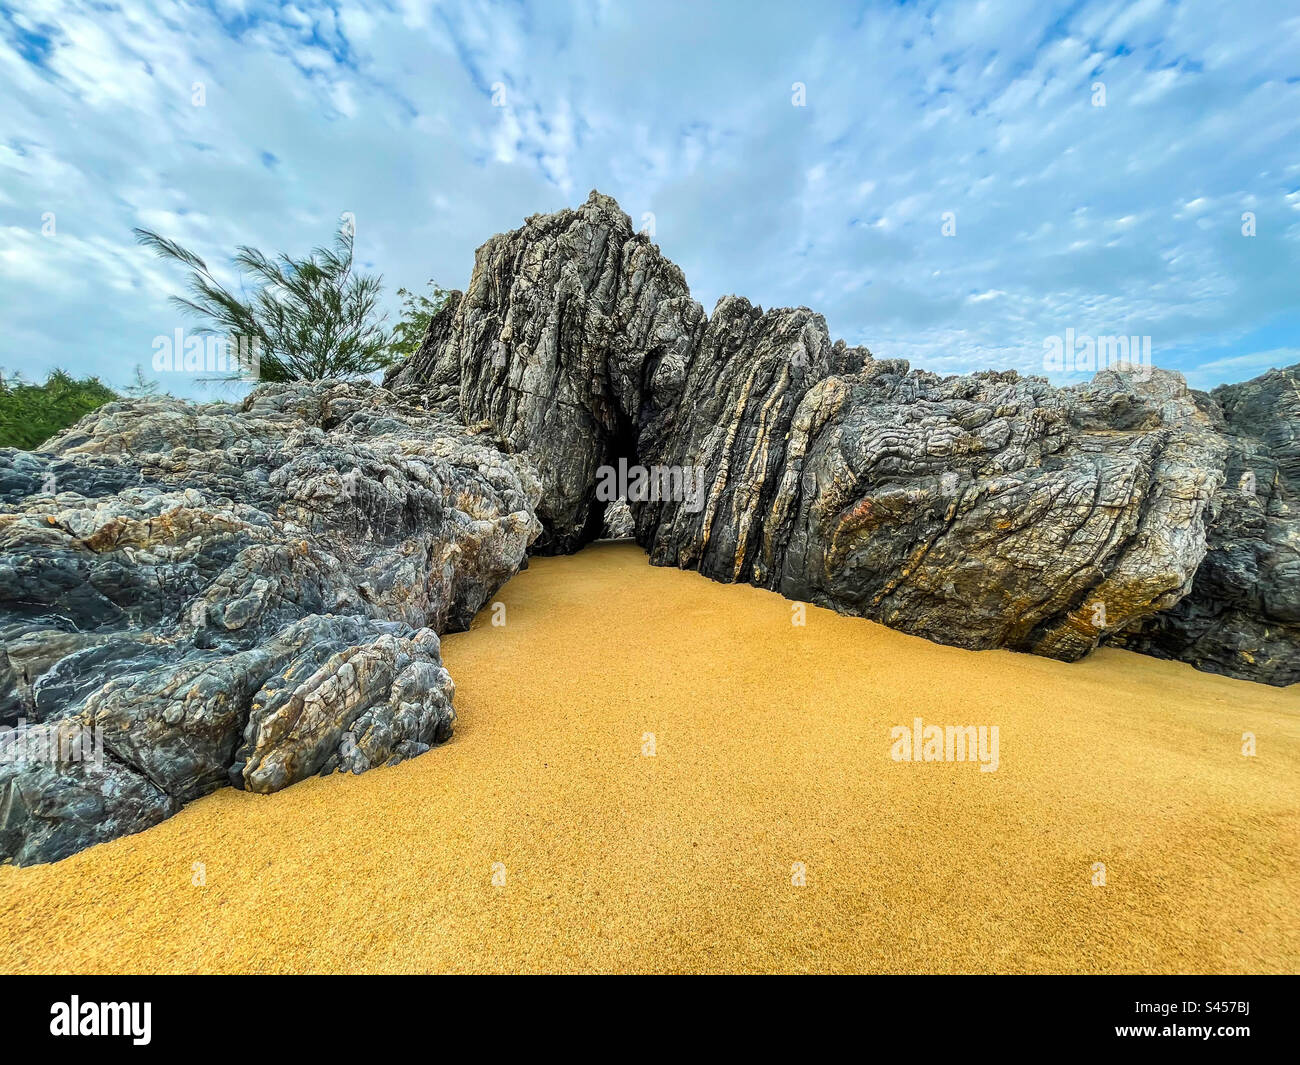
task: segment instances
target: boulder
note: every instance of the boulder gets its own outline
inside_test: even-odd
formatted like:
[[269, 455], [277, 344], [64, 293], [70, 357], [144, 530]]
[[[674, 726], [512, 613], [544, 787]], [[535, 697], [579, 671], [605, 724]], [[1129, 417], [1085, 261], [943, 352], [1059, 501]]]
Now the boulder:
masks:
[[1214, 501], [1216, 515], [1208, 530], [1206, 554], [1188, 594], [1164, 612], [1147, 617], [1116, 641], [1137, 651], [1188, 662], [1203, 670], [1279, 685], [1300, 682], [1300, 369], [1300, 365], [1270, 372], [1246, 383], [1220, 386], [1210, 395], [1199, 394], [1198, 403], [1227, 442], [1226, 478]]
[[[319, 772], [360, 771], [418, 754], [451, 734], [453, 683], [440, 662], [438, 633], [461, 630], [522, 564], [540, 528], [534, 512], [542, 487], [532, 466], [426, 407], [421, 397], [356, 381], [262, 386], [238, 406], [153, 399], [109, 404], [32, 453], [0, 451], [0, 671], [8, 682], [0, 720], [12, 756], [0, 762], [0, 859], [24, 863], [57, 859], [88, 845], [154, 824], [192, 799], [227, 783], [267, 793]], [[97, 759], [31, 758], [30, 750], [51, 751], [40, 730], [94, 737]]]

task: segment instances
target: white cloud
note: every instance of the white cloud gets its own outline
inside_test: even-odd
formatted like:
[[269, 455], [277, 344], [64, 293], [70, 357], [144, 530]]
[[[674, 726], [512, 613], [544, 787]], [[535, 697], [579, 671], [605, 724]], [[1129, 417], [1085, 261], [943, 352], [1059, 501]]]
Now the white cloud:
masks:
[[1285, 368], [1300, 363], [1300, 347], [1287, 347], [1222, 358], [1204, 363], [1186, 374], [1189, 384], [1197, 388], [1209, 388], [1226, 380], [1232, 382], [1249, 379], [1274, 368]]
[[[730, 291], [767, 306], [814, 305], [838, 336], [946, 373], [993, 366], [1040, 372], [1042, 338], [1068, 327], [1095, 334], [1150, 334], [1203, 384], [1245, 375], [1294, 342], [1300, 191], [1292, 158], [1300, 101], [1282, 1], [1237, 9], [1208, 0], [1050, 4], [1030, 1], [852, 7], [829, 0], [753, 14], [744, 3], [683, 6], [667, 18], [656, 4], [537, 5], [528, 9], [394, 0], [390, 5], [219, 1], [213, 10], [169, 0], [107, 8], [79, 0], [18, 1], [11, 16], [0, 15], [0, 235], [6, 318], [0, 364], [36, 376], [56, 363], [126, 381], [146, 339], [180, 324], [165, 298], [182, 279], [132, 244], [131, 226], [152, 226], [191, 244], [215, 266], [240, 243], [299, 252], [327, 240], [341, 210], [356, 213], [360, 254], [395, 287], [465, 283], [477, 244], [533, 213], [578, 203], [593, 186], [617, 196], [635, 221], [653, 211], [657, 238], [706, 307]], [[1242, 211], [1258, 214], [1258, 236], [1240, 235]], [[39, 236], [44, 211], [56, 212], [58, 237]], [[806, 83], [808, 107], [792, 107], [790, 84]], [[941, 235], [942, 212], [956, 212], [957, 236]], [[1107, 107], [1092, 107], [1093, 82], [1106, 84]], [[491, 85], [507, 86], [507, 107], [493, 107]], [[206, 106], [192, 106], [193, 82], [204, 82]], [[1239, 343], [1253, 354], [1221, 357]]]

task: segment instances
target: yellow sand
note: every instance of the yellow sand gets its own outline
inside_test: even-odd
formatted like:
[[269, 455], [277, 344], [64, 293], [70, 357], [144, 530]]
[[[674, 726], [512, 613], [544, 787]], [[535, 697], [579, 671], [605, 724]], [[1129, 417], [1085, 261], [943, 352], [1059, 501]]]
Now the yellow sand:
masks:
[[[226, 789], [195, 803], [164, 825], [44, 867], [0, 869], [0, 969], [7, 971], [1138, 971], [1298, 971], [1300, 953], [1300, 693], [1200, 674], [1189, 667], [1108, 649], [1074, 666], [1008, 652], [960, 652], [810, 606], [804, 628], [791, 625], [791, 604], [774, 594], [649, 565], [636, 547], [601, 544], [570, 558], [537, 560], [504, 589], [505, 628], [484, 611], [470, 632], [444, 640], [445, 659], [457, 683], [458, 728], [452, 743], [395, 768], [312, 780], [267, 798]], [[891, 761], [889, 729], [919, 716], [936, 724], [999, 724], [1001, 767]], [[1241, 755], [1243, 731], [1256, 735], [1257, 756]], [[806, 886], [791, 884], [793, 863], [805, 863]], [[1106, 886], [1091, 884], [1096, 861], [1106, 863]], [[654, 733], [656, 756], [642, 755], [643, 734]], [[206, 886], [193, 886], [194, 862], [205, 866]], [[495, 862], [504, 865], [505, 886], [492, 885]]]

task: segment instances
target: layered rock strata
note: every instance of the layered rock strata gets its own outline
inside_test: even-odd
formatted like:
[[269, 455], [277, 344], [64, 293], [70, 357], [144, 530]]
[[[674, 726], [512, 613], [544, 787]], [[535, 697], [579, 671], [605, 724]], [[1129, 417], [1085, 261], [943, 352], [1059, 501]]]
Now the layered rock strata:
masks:
[[[268, 793], [315, 773], [362, 770], [417, 755], [451, 734], [453, 685], [440, 660], [438, 634], [462, 629], [532, 552], [570, 552], [599, 537], [634, 534], [655, 564], [690, 568], [719, 581], [744, 581], [949, 644], [1078, 659], [1104, 641], [1246, 679], [1289, 685], [1300, 676], [1300, 366], [1206, 393], [1189, 391], [1180, 375], [1145, 366], [1113, 368], [1072, 389], [1008, 371], [942, 377], [831, 339], [823, 317], [805, 308], [763, 309], [730, 295], [706, 314], [675, 267], [609, 198], [594, 192], [582, 207], [537, 217], [480, 247], [469, 285], [434, 316], [418, 352], [376, 384], [331, 382], [263, 386], [238, 405], [152, 399], [106, 405], [35, 452], [0, 451], [0, 860], [42, 862], [153, 824], [223, 783]], [[95, 757], [65, 757], [70, 740]]]
[[[940, 377], [832, 340], [822, 317], [805, 308], [764, 310], [737, 296], [724, 297], [709, 315], [690, 298], [683, 276], [608, 198], [594, 192], [582, 207], [536, 218], [482, 246], [465, 296], [434, 323], [419, 356], [392, 375], [532, 459], [543, 481], [541, 550], [572, 550], [603, 533], [598, 471], [620, 461], [663, 472], [699, 471], [706, 489], [702, 500], [653, 490], [627, 493], [637, 538], [655, 563], [696, 569], [717, 580], [749, 582], [944, 642], [972, 648], [1007, 647], [1073, 661], [1106, 640], [1256, 681], [1295, 681], [1300, 640], [1295, 627], [1300, 586], [1295, 547], [1296, 369], [1206, 395], [1189, 391], [1180, 375], [1140, 365], [1107, 369], [1088, 384], [1066, 389], [1012, 372]], [[1248, 466], [1254, 488], [1245, 498], [1239, 486]]]
[[[150, 400], [106, 405], [34, 453], [0, 451], [0, 727], [7, 756], [0, 764], [0, 857], [22, 863], [56, 859], [93, 843], [152, 825], [188, 801], [225, 783], [266, 793], [318, 772], [362, 770], [416, 755], [451, 735], [453, 683], [440, 662], [438, 632], [458, 631], [520, 566], [540, 528], [534, 515], [541, 485], [529, 464], [428, 410], [420, 399], [361, 383], [263, 386], [239, 405]], [[59, 737], [84, 739], [81, 757], [58, 757]]]

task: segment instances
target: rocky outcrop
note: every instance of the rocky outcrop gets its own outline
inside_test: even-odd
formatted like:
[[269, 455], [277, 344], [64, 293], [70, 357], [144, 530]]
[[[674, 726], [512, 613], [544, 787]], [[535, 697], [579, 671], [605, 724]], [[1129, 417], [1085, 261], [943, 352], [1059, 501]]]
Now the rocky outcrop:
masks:
[[[1180, 376], [1139, 365], [1106, 370], [1086, 386], [1064, 389], [1008, 371], [942, 378], [831, 340], [822, 317], [804, 308], [763, 311], [740, 297], [724, 297], [708, 316], [690, 299], [683, 277], [608, 198], [594, 192], [581, 208], [538, 218], [483, 245], [460, 307], [429, 330], [428, 349], [393, 376], [530, 457], [543, 481], [544, 550], [571, 550], [602, 533], [596, 489], [601, 469], [621, 461], [674, 477], [693, 471], [703, 493], [626, 492], [639, 541], [657, 564], [694, 568], [716, 580], [746, 581], [947, 643], [974, 648], [1008, 647], [1073, 661], [1106, 640], [1271, 683], [1290, 683], [1297, 658], [1295, 539], [1289, 518], [1296, 461], [1295, 426], [1277, 413], [1293, 401], [1253, 382], [1208, 397], [1190, 392]], [[1236, 483], [1249, 464], [1267, 493], [1243, 501]]]
[[[148, 400], [104, 406], [35, 453], [0, 451], [0, 670], [7, 681], [0, 717], [8, 757], [0, 763], [0, 858], [23, 863], [56, 859], [93, 843], [149, 826], [223, 783], [267, 793], [316, 773], [365, 769], [416, 755], [451, 735], [453, 685], [440, 660], [438, 633], [466, 628], [476, 611], [517, 571], [540, 528], [534, 514], [541, 487], [530, 465], [426, 408], [421, 398], [360, 383], [262, 386], [240, 406]], [[53, 757], [49, 736], [82, 737], [94, 757]]]
[[542, 553], [566, 553], [601, 535], [604, 508], [595, 501], [596, 470], [633, 449], [648, 382], [661, 364], [680, 365], [705, 318], [701, 306], [691, 299], [682, 273], [644, 235], [633, 232], [630, 221], [612, 200], [594, 193], [583, 208], [530, 217], [522, 229], [496, 236], [478, 249], [470, 285], [454, 307], [436, 317], [418, 354], [389, 377], [392, 384], [423, 384], [431, 403], [443, 403], [454, 393], [458, 415], [469, 427], [489, 426], [510, 450], [526, 452], [546, 487], [537, 511], [544, 530], [533, 550]]
[[0, 860], [44, 861], [155, 823], [223, 783], [268, 793], [315, 773], [362, 770], [419, 754], [451, 734], [453, 682], [441, 665], [438, 634], [462, 629], [533, 551], [569, 552], [598, 537], [634, 534], [655, 562], [761, 586], [947, 643], [1079, 659], [1103, 641], [1276, 685], [1300, 680], [1300, 366], [1206, 394], [1188, 391], [1181, 376], [1145, 367], [1116, 367], [1073, 389], [1010, 372], [941, 377], [830, 338], [824, 319], [806, 308], [766, 310], [727, 296], [706, 316], [676, 268], [609, 198], [594, 193], [582, 207], [532, 219], [479, 248], [470, 284], [434, 316], [418, 352], [376, 386], [364, 382], [261, 386], [240, 405], [144, 400], [104, 406], [33, 454], [0, 450]]
[[[695, 568], [717, 580], [743, 580], [942, 642], [973, 648], [1008, 647], [1072, 661], [1133, 620], [1171, 605], [1185, 594], [1204, 553], [1207, 507], [1222, 478], [1222, 447], [1179, 379], [1157, 372], [1148, 383], [1121, 373], [1102, 374], [1085, 390], [1063, 390], [1009, 372], [943, 378], [828, 343], [823, 322], [803, 310], [756, 314], [745, 307], [742, 328], [729, 304], [718, 309], [692, 366], [685, 391], [708, 399], [684, 409], [660, 442], [647, 435], [651, 462], [703, 464], [709, 492], [704, 510], [691, 514], [684, 502], [642, 504], [637, 517], [639, 534], [655, 562]], [[713, 343], [715, 332], [740, 345], [738, 352]]]
[[426, 402], [435, 407], [459, 411], [459, 361], [449, 357], [455, 350], [448, 347], [457, 313], [464, 294], [456, 289], [448, 293], [443, 305], [432, 317], [419, 347], [411, 357], [390, 367], [383, 376], [384, 387], [395, 388], [407, 382], [418, 382]]
[[1278, 685], [1300, 682], [1300, 365], [1266, 374], [1243, 384], [1219, 386], [1210, 396], [1199, 395], [1199, 405], [1227, 443], [1226, 481], [1214, 500], [1217, 514], [1208, 531], [1208, 549], [1188, 595], [1165, 611], [1146, 618], [1116, 641], [1137, 651], [1190, 662], [1201, 669]]

